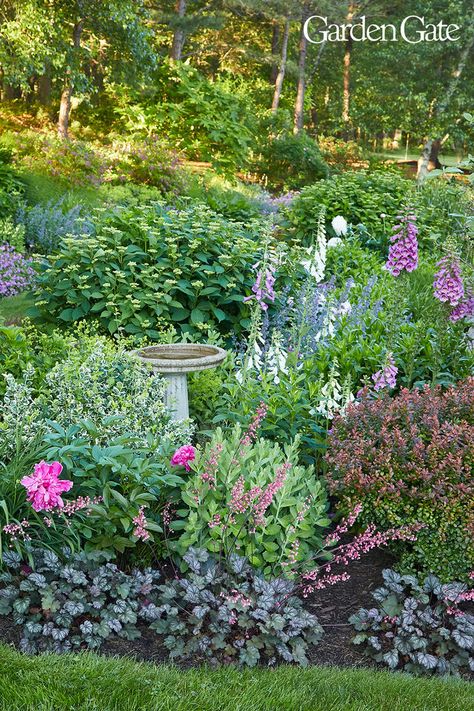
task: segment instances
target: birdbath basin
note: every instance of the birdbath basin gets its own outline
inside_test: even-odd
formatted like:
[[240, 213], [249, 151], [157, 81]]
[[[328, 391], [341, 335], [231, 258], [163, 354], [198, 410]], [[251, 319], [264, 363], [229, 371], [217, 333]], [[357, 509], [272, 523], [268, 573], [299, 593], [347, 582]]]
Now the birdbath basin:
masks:
[[178, 343], [176, 344], [165, 344], [150, 346], [134, 351], [133, 355], [143, 362], [150, 364], [155, 372], [160, 373], [167, 381], [165, 397], [165, 402], [172, 414], [173, 420], [181, 420], [189, 417], [187, 378], [187, 373], [206, 370], [214, 368], [221, 364], [227, 355], [226, 351], [215, 346], [186, 343]]

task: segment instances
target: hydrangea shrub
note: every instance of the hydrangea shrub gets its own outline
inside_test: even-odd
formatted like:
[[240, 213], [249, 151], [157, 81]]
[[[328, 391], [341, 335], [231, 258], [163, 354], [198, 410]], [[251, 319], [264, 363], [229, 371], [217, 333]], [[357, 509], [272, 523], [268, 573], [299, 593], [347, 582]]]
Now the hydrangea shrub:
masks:
[[465, 579], [474, 566], [474, 484], [472, 474], [474, 463], [474, 378], [469, 378], [443, 392], [439, 387], [412, 391], [404, 390], [395, 398], [363, 399], [360, 403], [350, 406], [345, 417], [336, 417], [328, 439], [327, 474], [330, 490], [339, 500], [339, 508], [344, 512], [350, 511], [357, 502], [365, 501], [361, 519], [362, 523], [373, 523], [382, 528], [415, 522], [423, 523], [415, 545], [405, 545], [401, 552], [401, 569], [434, 572], [444, 580]]

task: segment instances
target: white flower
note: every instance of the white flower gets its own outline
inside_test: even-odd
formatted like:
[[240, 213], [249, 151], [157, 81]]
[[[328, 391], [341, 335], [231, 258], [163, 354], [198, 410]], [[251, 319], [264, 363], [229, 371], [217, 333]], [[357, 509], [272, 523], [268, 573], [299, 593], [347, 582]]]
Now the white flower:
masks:
[[345, 218], [341, 216], [336, 216], [332, 221], [331, 225], [334, 231], [338, 237], [342, 236], [347, 234], [348, 224]]
[[342, 244], [343, 244], [343, 240], [339, 237], [334, 237], [330, 239], [329, 239], [327, 243], [327, 248], [331, 248], [336, 247]]

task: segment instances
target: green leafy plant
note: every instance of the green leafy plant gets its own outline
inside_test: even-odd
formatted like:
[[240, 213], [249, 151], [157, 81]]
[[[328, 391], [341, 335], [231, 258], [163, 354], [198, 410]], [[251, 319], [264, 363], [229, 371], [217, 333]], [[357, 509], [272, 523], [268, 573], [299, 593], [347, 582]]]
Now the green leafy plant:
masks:
[[252, 565], [262, 569], [266, 576], [279, 575], [288, 571], [296, 549], [296, 559], [303, 564], [322, 543], [324, 532], [330, 522], [326, 515], [327, 503], [324, 485], [315, 476], [312, 467], [304, 468], [298, 465], [298, 440], [283, 448], [264, 439], [256, 439], [255, 432], [262, 418], [263, 409], [259, 408], [246, 434], [237, 424], [227, 435], [218, 427], [210, 441], [190, 464], [191, 470], [182, 489], [176, 517], [170, 525], [171, 530], [181, 532], [179, 539], [170, 541], [170, 547], [182, 557], [190, 547], [195, 546], [227, 555], [234, 550], [246, 556]]
[[[372, 233], [389, 232], [403, 203], [412, 192], [412, 182], [393, 173], [359, 171], [357, 172], [347, 172], [321, 181], [314, 185], [306, 187], [293, 202], [289, 214], [289, 219], [293, 229], [295, 238], [304, 243], [311, 243], [316, 233], [319, 211], [324, 204], [326, 208], [326, 215], [329, 222], [335, 217], [340, 215], [355, 226], [362, 224]], [[384, 224], [382, 214], [387, 217]]]
[[311, 138], [305, 133], [295, 135], [291, 133], [284, 133], [265, 141], [261, 148], [261, 152], [254, 168], [258, 174], [265, 177], [274, 190], [295, 190], [328, 176], [328, 169], [315, 140]]
[[348, 619], [357, 631], [353, 644], [363, 645], [368, 654], [391, 669], [399, 669], [416, 674], [458, 674], [465, 670], [474, 671], [474, 616], [462, 610], [463, 600], [472, 599], [472, 592], [468, 593], [466, 584], [456, 583], [442, 584], [436, 576], [430, 575], [422, 583], [410, 575], [402, 576], [392, 570], [383, 570], [384, 585], [371, 593], [377, 606], [371, 609], [361, 609]]
[[111, 333], [122, 331], [158, 339], [160, 327], [173, 323], [185, 331], [198, 331], [201, 324], [215, 324], [223, 330], [242, 329], [247, 324], [248, 308], [243, 302], [243, 296], [250, 292], [253, 281], [251, 267], [262, 255], [265, 247], [261, 240], [266, 223], [255, 221], [247, 226], [226, 220], [202, 205], [190, 206], [183, 210], [172, 210], [156, 204], [114, 215], [105, 221], [96, 235], [80, 239], [64, 239], [61, 253], [51, 256], [51, 262], [39, 279], [37, 307], [46, 318], [53, 316], [66, 323], [72, 323], [82, 319], [97, 319], [102, 328]]

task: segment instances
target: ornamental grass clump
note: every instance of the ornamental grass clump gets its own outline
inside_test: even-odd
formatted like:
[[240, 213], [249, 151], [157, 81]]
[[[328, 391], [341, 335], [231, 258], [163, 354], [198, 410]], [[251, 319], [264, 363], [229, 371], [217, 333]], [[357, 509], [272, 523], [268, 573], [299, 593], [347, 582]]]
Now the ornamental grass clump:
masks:
[[410, 575], [402, 576], [392, 570], [383, 570], [384, 585], [372, 593], [377, 606], [370, 609], [361, 609], [348, 619], [358, 632], [353, 640], [354, 644], [363, 645], [368, 654], [391, 669], [398, 669], [418, 674], [456, 674], [466, 670], [474, 671], [474, 616], [463, 609], [463, 604], [474, 599], [474, 590], [469, 590], [466, 584], [455, 582], [443, 585], [436, 576], [430, 575], [422, 582]]
[[405, 389], [396, 397], [364, 398], [358, 404], [349, 406], [345, 417], [336, 417], [328, 437], [327, 477], [331, 493], [338, 497], [340, 510], [347, 513], [360, 501], [364, 502], [361, 523], [372, 524], [384, 529], [417, 521], [424, 524], [415, 545], [407, 542], [401, 546], [400, 569], [436, 573], [442, 580], [465, 579], [474, 567], [474, 483], [472, 475], [474, 463], [474, 381], [472, 377], [443, 392], [439, 387], [410, 391]]

